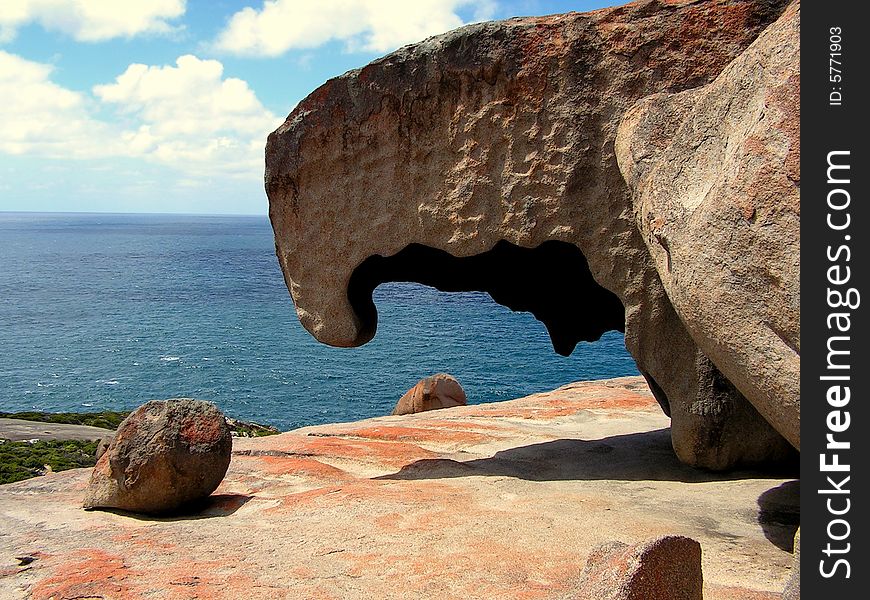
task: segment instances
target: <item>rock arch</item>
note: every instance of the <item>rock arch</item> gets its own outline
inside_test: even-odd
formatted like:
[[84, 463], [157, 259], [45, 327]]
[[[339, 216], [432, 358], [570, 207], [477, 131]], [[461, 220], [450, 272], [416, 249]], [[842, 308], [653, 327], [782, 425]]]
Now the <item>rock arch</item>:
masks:
[[376, 307], [372, 301], [372, 292], [379, 284], [394, 281], [406, 281], [424, 284], [443, 291], [486, 291], [496, 302], [513, 310], [530, 312], [547, 327], [555, 352], [565, 356], [570, 355], [579, 341], [596, 341], [604, 333], [612, 330], [625, 331], [624, 307], [616, 295], [596, 283], [581, 251], [574, 245], [558, 241], [548, 241], [534, 248], [524, 248], [503, 240], [487, 252], [467, 257], [455, 257], [444, 251], [419, 244], [410, 244], [398, 253], [388, 257], [370, 256], [353, 271], [348, 286], [349, 301], [361, 323], [359, 344], [366, 342], [375, 334], [377, 319]]
[[[516, 248], [532, 252], [554, 242], [574, 246], [585, 259], [592, 286], [581, 271], [576, 276], [590, 290], [604, 289], [622, 304], [626, 345], [672, 422], [672, 443], [681, 461], [716, 470], [780, 459], [792, 449], [697, 346], [672, 305], [637, 223], [630, 190], [616, 163], [616, 130], [624, 114], [637, 101], [658, 92], [678, 92], [708, 83], [784, 10], [783, 0], [646, 1], [598, 11], [472, 25], [403, 49], [324, 84], [300, 103], [267, 141], [265, 181], [278, 258], [301, 322], [319, 341], [336, 346], [359, 346], [374, 334], [372, 308], [365, 292], [376, 280], [399, 275], [417, 281], [449, 257], [483, 263]], [[556, 348], [565, 351], [576, 337], [595, 328], [578, 303], [576, 319], [550, 318]], [[414, 260], [429, 267], [412, 274]], [[604, 300], [611, 321], [614, 303]]]

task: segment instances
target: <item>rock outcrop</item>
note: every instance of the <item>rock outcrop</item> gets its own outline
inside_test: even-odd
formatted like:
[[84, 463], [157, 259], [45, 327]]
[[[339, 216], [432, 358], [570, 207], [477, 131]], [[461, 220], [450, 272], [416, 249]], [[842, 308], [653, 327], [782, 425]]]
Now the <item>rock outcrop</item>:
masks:
[[673, 535], [660, 537], [631, 545], [616, 541], [604, 543], [593, 549], [577, 586], [571, 597], [575, 600], [703, 600], [702, 554], [700, 544], [691, 538]]
[[[616, 537], [630, 545], [666, 534], [690, 537], [701, 544], [705, 600], [779, 600], [793, 559], [789, 549], [769, 541], [785, 537], [791, 526], [759, 519], [757, 498], [787, 483], [782, 477], [745, 470], [737, 477], [698, 470], [679, 463], [669, 446], [668, 423], [641, 377], [569, 384], [557, 390], [520, 399], [348, 423], [319, 425], [268, 437], [235, 438], [231, 465], [222, 483], [196, 514], [148, 520], [108, 511], [82, 511], [79, 503], [91, 469], [74, 469], [0, 487], [0, 598], [42, 600], [65, 598], [259, 600], [282, 598], [360, 598], [407, 600], [553, 600], [570, 592], [594, 547]], [[797, 495], [788, 497], [790, 513], [798, 510]]]
[[457, 406], [463, 406], [467, 404], [466, 394], [458, 381], [448, 374], [439, 373], [422, 379], [402, 396], [393, 410], [391, 415], [404, 415]]
[[223, 414], [213, 404], [191, 399], [152, 400], [132, 412], [119, 426], [113, 439], [94, 467], [83, 503], [84, 508], [111, 508], [146, 514], [160, 514], [177, 510], [208, 496], [218, 487], [230, 463], [232, 439]]
[[472, 25], [406, 48], [328, 82], [303, 100], [267, 141], [266, 184], [279, 261], [302, 324], [321, 342], [337, 346], [362, 345], [376, 333], [377, 313], [371, 299], [372, 289], [384, 281], [413, 280], [445, 290], [481, 289], [509, 308], [530, 311], [548, 326], [556, 350], [568, 354], [579, 340], [595, 340], [607, 329], [625, 330], [626, 345], [665, 412], [671, 416], [673, 445], [680, 459], [690, 464], [716, 469], [782, 458], [791, 448], [699, 348], [673, 307], [634, 217], [631, 192], [619, 170], [614, 150], [617, 128], [626, 111], [640, 99], [658, 93], [676, 93], [708, 84], [784, 10], [784, 0], [676, 1], [645, 1], [600, 11]]
[[796, 2], [709, 85], [677, 94], [660, 94], [645, 99], [628, 112], [620, 127], [615, 151], [623, 172], [633, 191], [637, 221], [667, 294], [694, 341], [722, 372], [797, 449], [800, 445], [800, 14], [800, 2]]

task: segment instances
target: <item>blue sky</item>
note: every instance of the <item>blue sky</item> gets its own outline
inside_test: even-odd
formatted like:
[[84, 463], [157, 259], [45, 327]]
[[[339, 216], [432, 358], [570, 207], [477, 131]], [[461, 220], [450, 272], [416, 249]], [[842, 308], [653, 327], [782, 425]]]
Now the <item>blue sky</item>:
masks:
[[595, 0], [268, 0], [0, 0], [0, 211], [152, 212], [266, 214], [268, 204], [262, 187], [263, 151], [266, 135], [279, 125], [297, 102], [328, 79], [404, 45], [473, 21], [594, 9], [620, 2]]

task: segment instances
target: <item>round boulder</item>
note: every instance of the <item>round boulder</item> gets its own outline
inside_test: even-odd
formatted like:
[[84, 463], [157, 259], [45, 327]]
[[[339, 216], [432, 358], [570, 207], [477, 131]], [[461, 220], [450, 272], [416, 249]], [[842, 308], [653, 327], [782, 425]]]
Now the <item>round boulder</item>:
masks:
[[86, 509], [111, 508], [140, 513], [157, 514], [171, 512], [210, 495], [222, 481], [230, 463], [232, 440], [224, 415], [211, 403], [191, 399], [152, 400], [132, 412], [120, 425], [114, 437], [94, 468], [86, 493], [83, 505]]
[[467, 398], [463, 389], [457, 380], [449, 374], [440, 373], [422, 379], [401, 397], [391, 415], [401, 415], [417, 413], [432, 410], [457, 406], [463, 406], [467, 404]]

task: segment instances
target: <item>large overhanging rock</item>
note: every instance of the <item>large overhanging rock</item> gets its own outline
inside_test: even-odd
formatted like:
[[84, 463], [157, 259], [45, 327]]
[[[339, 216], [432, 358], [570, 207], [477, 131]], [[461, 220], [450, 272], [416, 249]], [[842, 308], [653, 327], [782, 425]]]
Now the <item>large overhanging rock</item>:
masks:
[[800, 5], [797, 1], [710, 85], [678, 94], [660, 94], [643, 100], [623, 119], [616, 147], [620, 166], [633, 191], [637, 221], [671, 302], [699, 347], [775, 428], [797, 448], [800, 444], [800, 136]]
[[780, 14], [785, 2], [777, 0], [642, 2], [586, 14], [571, 14], [472, 25], [403, 49], [328, 82], [302, 101], [266, 143], [266, 186], [278, 257], [301, 322], [319, 341], [336, 346], [357, 346], [374, 336], [377, 316], [370, 294], [378, 283], [394, 280], [418, 281], [446, 290], [477, 289], [489, 292], [497, 301], [516, 310], [529, 310], [546, 324], [557, 350], [568, 354], [579, 340], [596, 340], [606, 329], [624, 329], [626, 344], [666, 413], [671, 414], [674, 449], [684, 462], [717, 469], [781, 458], [790, 447], [701, 352], [673, 309], [634, 218], [630, 192], [618, 168], [614, 148], [617, 127], [626, 110], [643, 97], [660, 92], [677, 92], [708, 84]]

